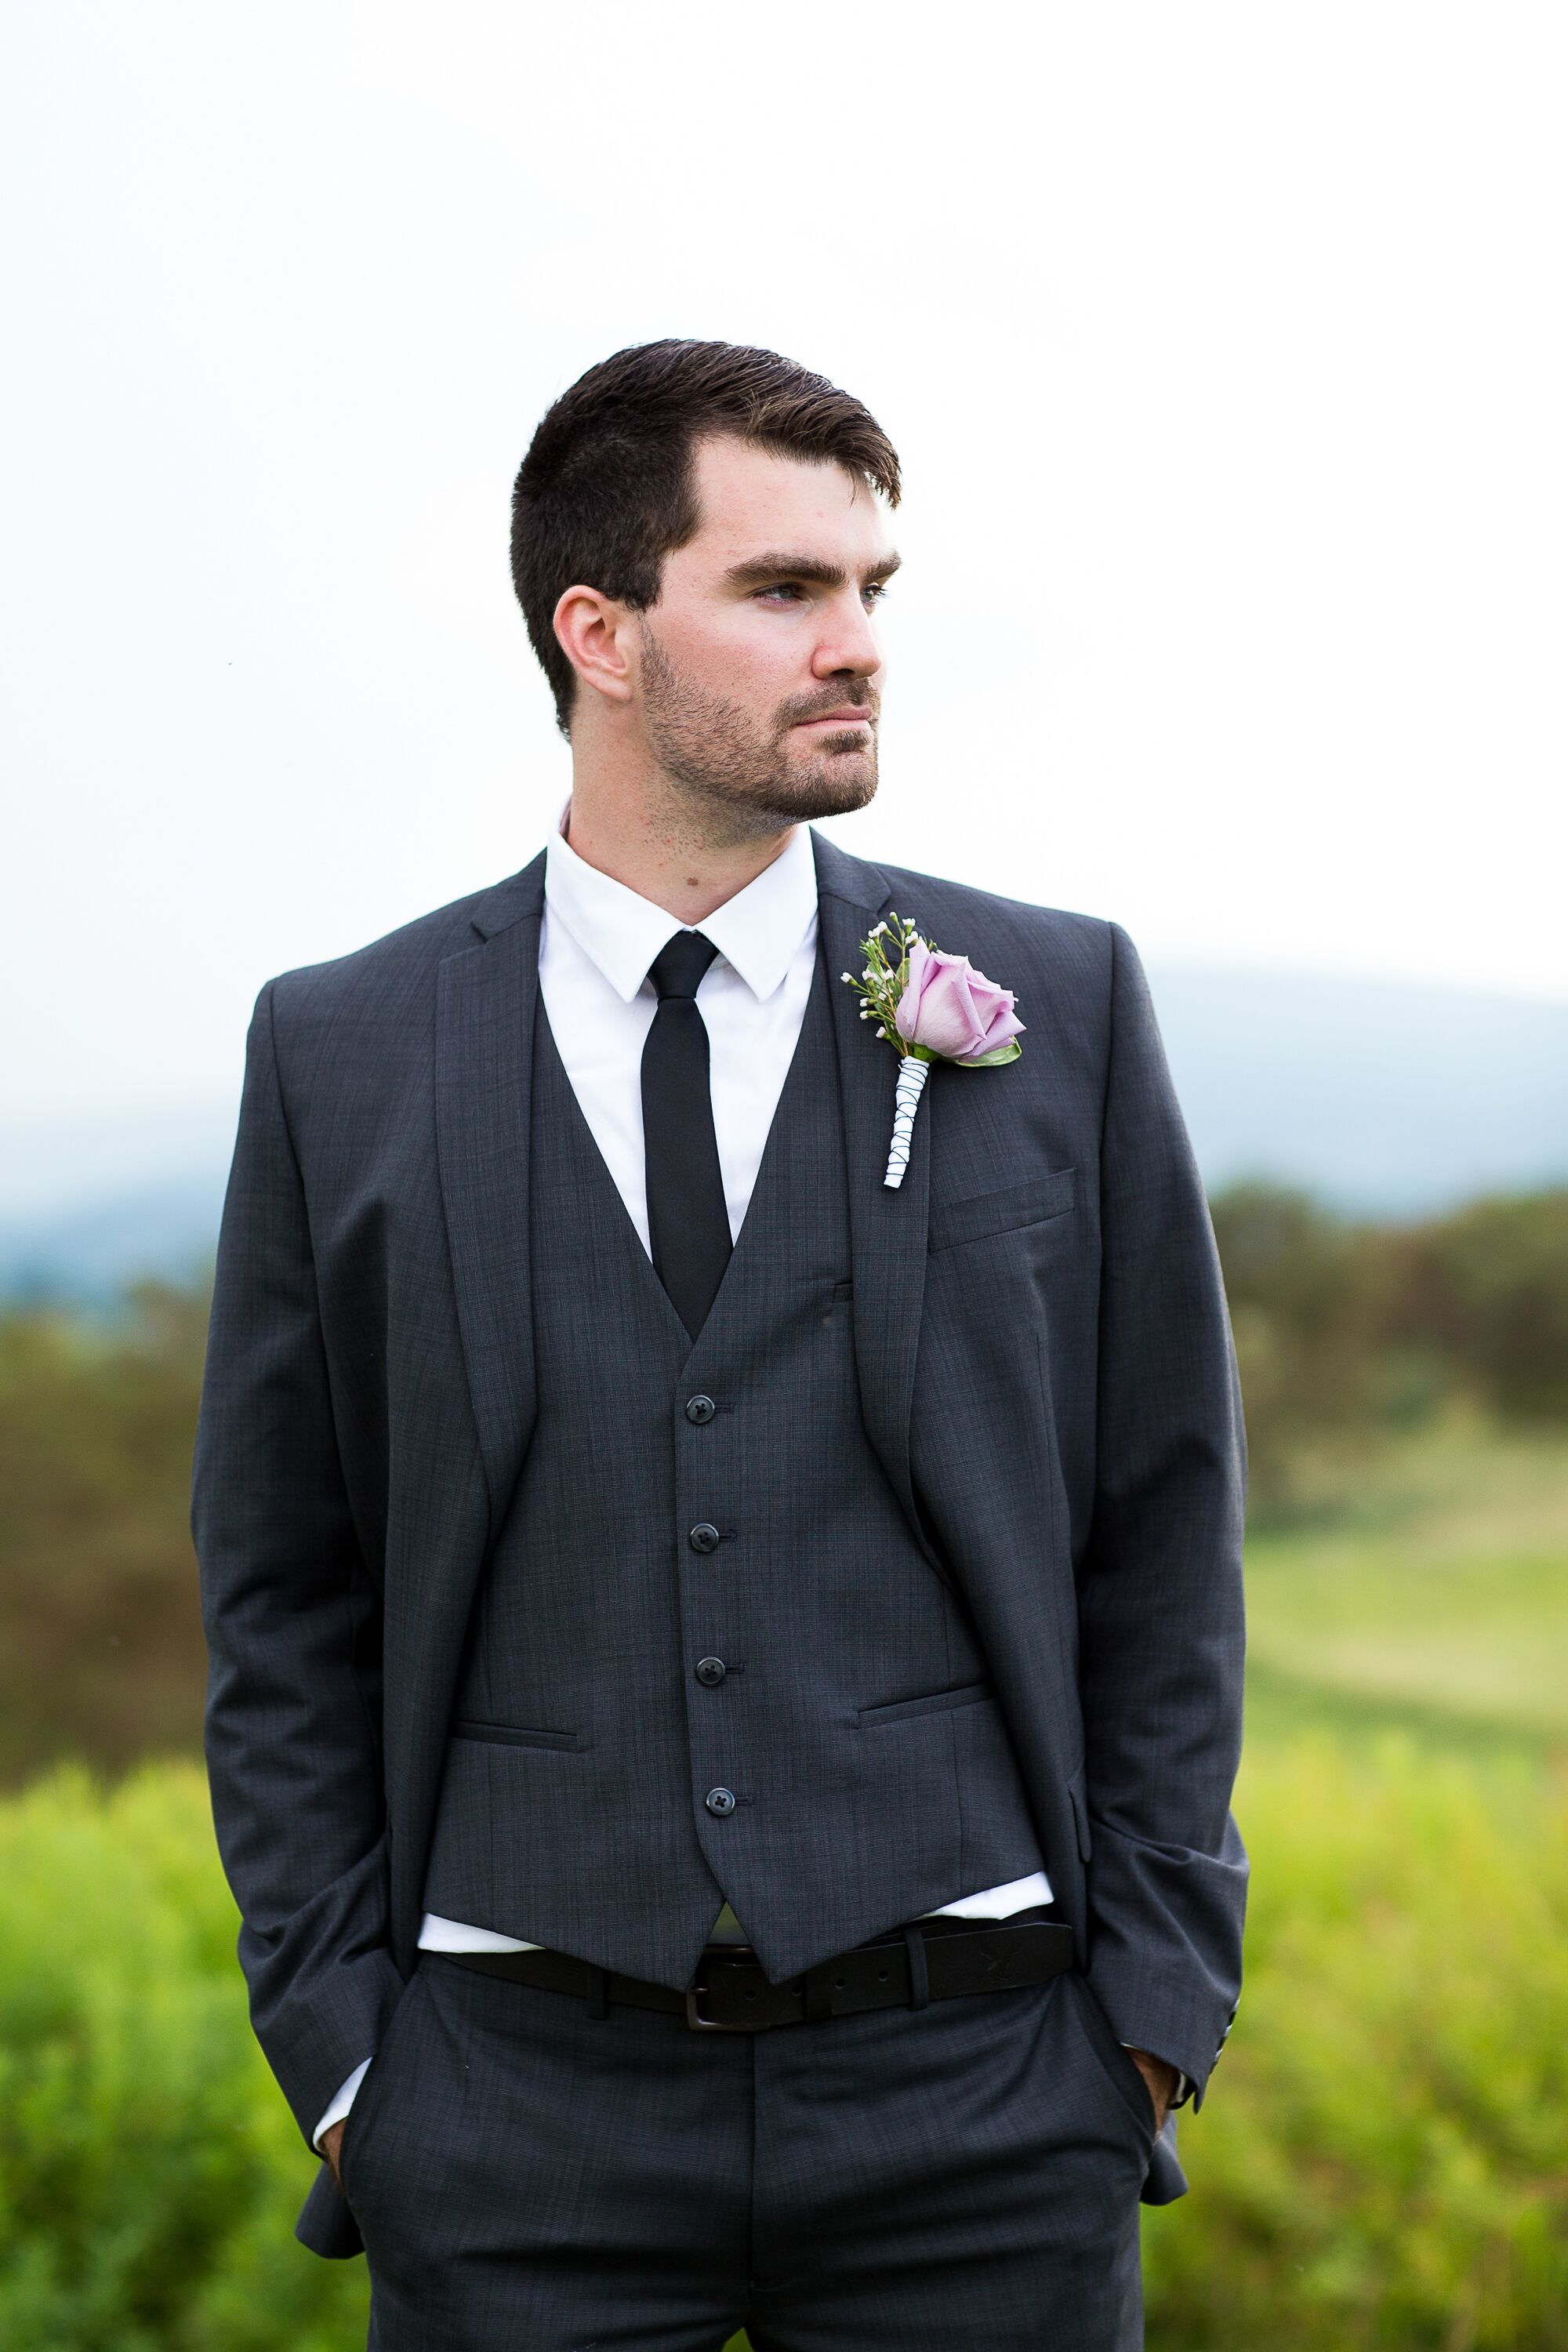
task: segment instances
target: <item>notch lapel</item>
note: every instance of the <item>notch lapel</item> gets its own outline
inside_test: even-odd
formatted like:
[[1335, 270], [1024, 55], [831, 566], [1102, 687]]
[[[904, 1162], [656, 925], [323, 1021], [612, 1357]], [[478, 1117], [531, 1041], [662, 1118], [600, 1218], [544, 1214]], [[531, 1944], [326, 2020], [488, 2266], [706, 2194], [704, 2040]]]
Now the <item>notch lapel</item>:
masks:
[[929, 1086], [914, 1127], [910, 1160], [900, 1189], [888, 1189], [883, 1181], [893, 1118], [897, 1063], [894, 1053], [860, 1017], [859, 991], [845, 985], [839, 974], [863, 969], [860, 942], [891, 904], [886, 877], [874, 866], [848, 856], [814, 831], [823, 950], [826, 957], [846, 1148], [853, 1264], [855, 1347], [864, 1425], [924, 1554], [940, 1577], [947, 1578], [925, 1533], [913, 1490], [910, 1434], [926, 1271], [932, 1087]]
[[489, 1497], [492, 1543], [506, 1515], [536, 1414], [530, 1256], [529, 1173], [532, 1055], [545, 859], [543, 855], [481, 901], [473, 919], [484, 943], [447, 958], [438, 970], [436, 1099], [438, 1164], [464, 1359]]

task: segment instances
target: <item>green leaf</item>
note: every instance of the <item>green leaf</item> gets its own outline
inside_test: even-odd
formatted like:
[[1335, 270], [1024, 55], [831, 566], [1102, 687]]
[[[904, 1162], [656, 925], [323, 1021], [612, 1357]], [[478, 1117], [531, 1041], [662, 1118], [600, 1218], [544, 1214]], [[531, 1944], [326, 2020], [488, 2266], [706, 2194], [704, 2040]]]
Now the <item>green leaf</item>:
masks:
[[1004, 1046], [990, 1054], [953, 1065], [961, 1067], [974, 1069], [1002, 1066], [1019, 1057], [1023, 1048], [1016, 1037]]

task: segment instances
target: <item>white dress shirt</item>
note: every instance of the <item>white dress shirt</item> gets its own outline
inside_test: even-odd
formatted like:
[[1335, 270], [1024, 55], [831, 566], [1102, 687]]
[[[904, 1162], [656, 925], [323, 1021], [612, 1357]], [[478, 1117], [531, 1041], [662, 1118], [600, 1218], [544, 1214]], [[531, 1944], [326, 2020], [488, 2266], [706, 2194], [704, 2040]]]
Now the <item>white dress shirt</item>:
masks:
[[[649, 1255], [641, 1095], [641, 1055], [658, 1001], [647, 971], [661, 949], [682, 929], [700, 929], [719, 950], [696, 992], [710, 1039], [712, 1113], [731, 1236], [738, 1237], [805, 1013], [816, 959], [817, 909], [815, 862], [808, 830], [798, 825], [780, 855], [753, 881], [692, 927], [580, 858], [564, 837], [569, 807], [548, 845], [539, 969], [541, 993], [559, 1055], [595, 1143]], [[950, 1902], [932, 1913], [998, 1918], [1053, 1899], [1046, 1874], [1039, 1873]], [[425, 1915], [419, 1947], [438, 1951], [512, 1951], [539, 1947], [493, 1929]], [[348, 2111], [369, 2059], [346, 2082], [316, 2128], [316, 2140]], [[714, 1941], [743, 1941], [744, 1929], [726, 1903], [711, 1932]]]

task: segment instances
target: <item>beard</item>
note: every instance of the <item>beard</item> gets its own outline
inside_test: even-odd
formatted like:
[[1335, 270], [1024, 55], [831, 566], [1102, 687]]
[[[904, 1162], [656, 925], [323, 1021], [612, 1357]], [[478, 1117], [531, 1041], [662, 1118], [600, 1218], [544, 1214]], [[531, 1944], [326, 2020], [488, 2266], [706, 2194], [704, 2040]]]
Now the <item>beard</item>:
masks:
[[874, 725], [821, 735], [808, 752], [791, 751], [791, 730], [803, 721], [849, 704], [865, 709], [869, 722], [877, 719], [877, 697], [862, 678], [784, 702], [765, 724], [738, 704], [704, 689], [677, 671], [645, 621], [642, 631], [643, 719], [649, 746], [663, 771], [691, 797], [730, 812], [742, 834], [772, 832], [784, 825], [848, 813], [866, 805], [877, 792], [877, 745]]

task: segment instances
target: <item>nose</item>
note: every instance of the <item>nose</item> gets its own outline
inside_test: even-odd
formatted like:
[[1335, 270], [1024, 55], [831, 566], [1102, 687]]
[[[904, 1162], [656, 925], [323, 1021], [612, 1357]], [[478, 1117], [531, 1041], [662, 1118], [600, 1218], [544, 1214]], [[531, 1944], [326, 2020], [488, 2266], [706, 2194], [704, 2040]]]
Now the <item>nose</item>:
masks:
[[862, 677], [874, 677], [882, 667], [882, 656], [863, 602], [858, 591], [851, 589], [841, 597], [835, 595], [824, 613], [824, 625], [813, 658], [813, 675], [822, 679], [847, 673]]

